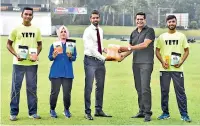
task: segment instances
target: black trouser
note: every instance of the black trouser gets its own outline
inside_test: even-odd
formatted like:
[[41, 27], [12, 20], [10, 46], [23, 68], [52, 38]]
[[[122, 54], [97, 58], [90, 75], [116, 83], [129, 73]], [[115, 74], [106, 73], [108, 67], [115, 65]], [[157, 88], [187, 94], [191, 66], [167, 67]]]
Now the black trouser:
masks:
[[144, 113], [146, 115], [152, 115], [151, 108], [152, 103], [151, 100], [151, 88], [150, 86], [151, 76], [153, 69], [153, 64], [151, 63], [134, 63], [133, 66], [133, 70], [135, 85], [136, 91], [137, 89], [138, 99], [139, 111], [140, 113]]
[[85, 79], [85, 89], [84, 93], [85, 105], [85, 113], [90, 114], [91, 112], [90, 105], [91, 107], [91, 94], [93, 85], [94, 77], [96, 81], [96, 87], [95, 98], [96, 96], [95, 107], [96, 111], [100, 111], [102, 110], [103, 102], [104, 87], [105, 75], [106, 72], [104, 62], [92, 57], [85, 56], [84, 61]]
[[67, 111], [68, 110], [71, 104], [71, 95], [72, 83], [73, 79], [71, 78], [52, 78], [50, 79], [51, 81], [51, 87], [50, 102], [50, 109], [53, 110], [55, 109], [57, 101], [58, 95], [60, 91], [60, 87], [62, 83], [63, 91], [63, 97], [64, 107]]
[[184, 79], [183, 72], [167, 72], [163, 71], [161, 72], [160, 73], [160, 78], [161, 94], [161, 105], [163, 113], [169, 114], [168, 104], [169, 98], [169, 94], [170, 84], [171, 78], [172, 78], [174, 85], [175, 92], [178, 105], [180, 113], [183, 116], [187, 115], [187, 98], [185, 93], [184, 84]]

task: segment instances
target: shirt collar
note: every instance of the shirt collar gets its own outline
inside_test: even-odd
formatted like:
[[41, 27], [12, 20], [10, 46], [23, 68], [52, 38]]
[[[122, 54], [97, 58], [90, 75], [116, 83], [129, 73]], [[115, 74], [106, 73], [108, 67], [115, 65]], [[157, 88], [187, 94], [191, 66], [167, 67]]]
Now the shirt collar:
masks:
[[92, 24], [90, 26], [93, 30], [97, 30], [95, 29], [99, 28], [99, 26], [97, 27]]
[[[148, 26], [146, 24], [142, 29], [142, 30], [148, 28]], [[136, 32], [138, 29], [139, 28], [136, 28]]]

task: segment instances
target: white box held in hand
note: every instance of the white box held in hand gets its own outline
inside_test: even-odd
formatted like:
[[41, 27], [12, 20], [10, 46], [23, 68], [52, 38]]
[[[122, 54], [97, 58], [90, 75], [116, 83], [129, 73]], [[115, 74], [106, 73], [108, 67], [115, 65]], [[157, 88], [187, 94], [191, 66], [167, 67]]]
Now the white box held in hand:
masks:
[[29, 48], [29, 55], [31, 60], [37, 60], [37, 48]]
[[66, 53], [71, 53], [73, 55], [74, 54], [74, 50], [76, 46], [76, 40], [71, 39], [67, 39], [66, 42]]
[[21, 59], [27, 59], [28, 53], [28, 46], [24, 46], [20, 45], [18, 47], [18, 54]]

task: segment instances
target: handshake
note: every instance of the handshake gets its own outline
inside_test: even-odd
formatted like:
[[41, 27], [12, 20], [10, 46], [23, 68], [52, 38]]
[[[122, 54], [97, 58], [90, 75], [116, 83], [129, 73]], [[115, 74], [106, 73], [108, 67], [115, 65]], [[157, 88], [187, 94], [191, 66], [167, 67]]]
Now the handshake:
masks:
[[110, 44], [109, 44], [107, 49], [104, 49], [104, 51], [106, 54], [106, 61], [116, 61], [121, 62], [125, 57], [125, 53], [122, 52], [132, 51], [131, 50], [131, 48], [127, 46], [128, 47], [124, 46], [124, 47], [118, 45]]

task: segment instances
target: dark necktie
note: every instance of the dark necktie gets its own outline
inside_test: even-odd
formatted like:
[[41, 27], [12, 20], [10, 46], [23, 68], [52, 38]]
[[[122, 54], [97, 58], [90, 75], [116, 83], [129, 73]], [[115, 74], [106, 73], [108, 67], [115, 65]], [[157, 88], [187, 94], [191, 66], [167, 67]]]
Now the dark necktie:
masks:
[[101, 43], [100, 36], [99, 29], [97, 27], [96, 31], [97, 29], [97, 39], [98, 47], [98, 51], [101, 55], [102, 53]]

